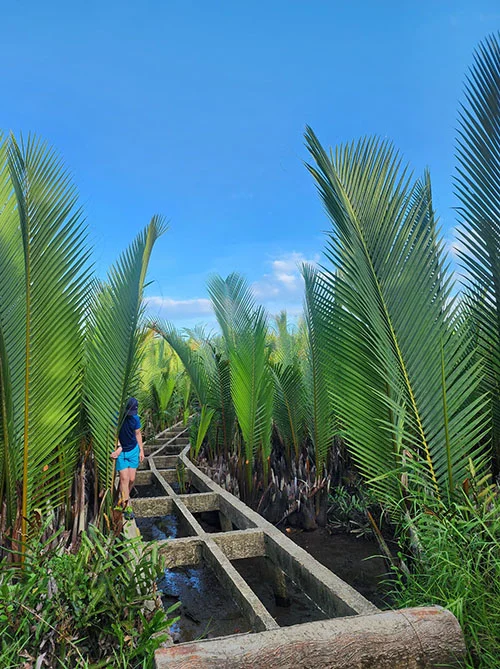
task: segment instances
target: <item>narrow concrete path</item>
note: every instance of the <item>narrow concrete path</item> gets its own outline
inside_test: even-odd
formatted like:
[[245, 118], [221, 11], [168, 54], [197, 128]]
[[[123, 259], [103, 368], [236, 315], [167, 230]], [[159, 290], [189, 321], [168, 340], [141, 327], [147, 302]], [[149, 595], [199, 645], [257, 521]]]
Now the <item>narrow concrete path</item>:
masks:
[[[437, 623], [442, 625], [438, 655], [435, 655], [433, 642], [429, 641], [432, 652], [425, 653], [422, 635], [424, 628], [428, 635], [432, 627], [421, 627], [419, 632], [409, 617], [389, 618], [344, 581], [330, 571], [245, 504], [213, 482], [190, 461], [188, 429], [177, 423], [145, 446], [146, 459], [137, 474], [136, 486], [154, 486], [158, 495], [150, 497], [140, 497], [133, 500], [134, 513], [138, 519], [174, 515], [185, 537], [158, 541], [159, 549], [165, 556], [168, 568], [208, 566], [249, 623], [251, 631], [245, 634], [176, 645], [157, 652], [156, 666], [163, 669], [177, 667], [264, 667], [345, 667], [427, 667], [429, 658], [452, 662], [446, 666], [457, 666], [464, 651], [462, 633], [455, 619], [449, 612], [436, 609], [422, 609], [422, 618], [432, 617], [434, 630]], [[259, 643], [259, 634], [276, 633], [274, 637], [262, 636], [263, 652], [281, 639], [310, 638], [312, 646], [325, 644], [325, 622], [337, 619], [336, 634], [349, 629], [354, 616], [361, 616], [380, 630], [384, 631], [387, 644], [391, 631], [398, 636], [402, 650], [393, 653], [394, 658], [401, 657], [403, 663], [377, 664], [376, 656], [380, 651], [380, 644], [371, 645], [377, 650], [368, 664], [360, 664], [373, 656], [355, 652], [351, 654], [358, 664], [330, 657], [325, 664], [326, 655], [311, 651], [314, 662], [281, 664], [277, 659], [256, 664], [255, 653]], [[312, 602], [320, 616], [314, 622], [282, 628], [257, 595], [255, 584], [260, 578], [270, 581], [276, 598], [287, 599], [287, 583], [292, 582]], [[253, 577], [252, 588], [234, 564], [248, 558], [264, 558], [265, 572]], [[217, 512], [220, 528], [217, 532], [207, 532], [194, 514]], [[253, 659], [249, 664], [236, 663], [235, 647], [247, 648]], [[405, 634], [394, 631], [404, 627]]]

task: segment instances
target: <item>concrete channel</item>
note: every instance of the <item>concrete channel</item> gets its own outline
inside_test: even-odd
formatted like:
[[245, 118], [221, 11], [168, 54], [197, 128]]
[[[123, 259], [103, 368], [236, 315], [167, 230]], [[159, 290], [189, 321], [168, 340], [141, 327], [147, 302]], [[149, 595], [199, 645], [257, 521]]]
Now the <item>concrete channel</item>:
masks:
[[[132, 500], [137, 526], [144, 539], [155, 539], [166, 560], [168, 579], [176, 579], [174, 593], [182, 600], [192, 600], [191, 609], [186, 615], [192, 620], [198, 618], [197, 607], [213, 606], [215, 630], [208, 639], [196, 632], [156, 652], [155, 665], [158, 669], [263, 668], [341, 668], [462, 667], [465, 649], [460, 625], [450, 612], [437, 607], [382, 612], [353, 588], [321, 564], [253, 510], [215, 483], [190, 461], [188, 430], [178, 423], [145, 445], [146, 460], [137, 473], [136, 484], [139, 497]], [[288, 616], [290, 599], [299, 603], [299, 619]], [[218, 617], [237, 621], [237, 627], [223, 626]], [[271, 606], [263, 589], [264, 583], [274, 596]], [[206, 570], [211, 578], [199, 577], [200, 570]], [[195, 600], [205, 586], [204, 599]], [[150, 534], [151, 526], [157, 535]]]

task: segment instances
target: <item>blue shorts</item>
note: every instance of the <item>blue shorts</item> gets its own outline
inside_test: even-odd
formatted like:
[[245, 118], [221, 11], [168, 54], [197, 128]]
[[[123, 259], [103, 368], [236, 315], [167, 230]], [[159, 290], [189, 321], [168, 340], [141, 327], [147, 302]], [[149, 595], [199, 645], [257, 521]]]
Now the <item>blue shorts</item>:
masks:
[[127, 468], [137, 469], [139, 467], [140, 457], [140, 449], [138, 443], [131, 451], [123, 452], [120, 454], [116, 460], [116, 470], [118, 472]]

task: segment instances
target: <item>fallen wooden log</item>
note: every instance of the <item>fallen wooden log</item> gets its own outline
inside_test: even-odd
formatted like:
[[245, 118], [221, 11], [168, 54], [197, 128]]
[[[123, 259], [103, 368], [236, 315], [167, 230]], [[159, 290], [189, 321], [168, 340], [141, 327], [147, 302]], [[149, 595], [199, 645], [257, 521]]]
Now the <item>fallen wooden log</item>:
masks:
[[206, 640], [156, 650], [155, 661], [157, 669], [303, 669], [419, 669], [439, 667], [462, 667], [465, 654], [465, 646], [461, 629], [452, 613], [439, 607], [425, 607], [382, 612], [373, 614], [332, 619], [261, 632]]

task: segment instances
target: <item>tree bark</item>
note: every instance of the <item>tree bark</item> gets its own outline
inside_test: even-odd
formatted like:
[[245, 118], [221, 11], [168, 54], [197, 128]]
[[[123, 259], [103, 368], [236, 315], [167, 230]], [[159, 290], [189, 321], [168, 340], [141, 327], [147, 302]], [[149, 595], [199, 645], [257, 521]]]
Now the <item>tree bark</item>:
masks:
[[378, 669], [419, 669], [439, 667], [462, 667], [465, 654], [465, 646], [461, 629], [452, 613], [439, 607], [426, 607], [383, 612], [377, 614], [333, 619], [262, 632], [200, 641], [158, 650], [155, 655], [156, 669], [277, 669]]

